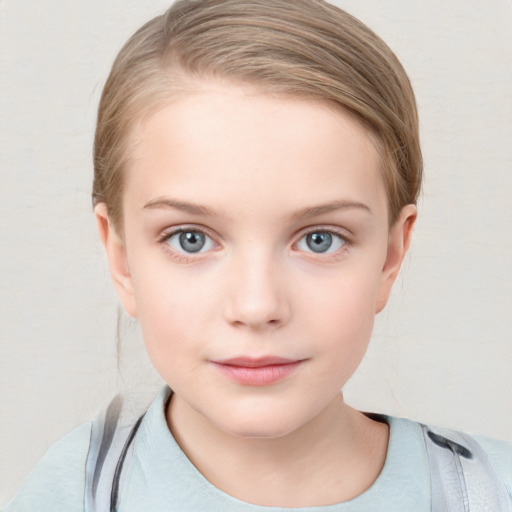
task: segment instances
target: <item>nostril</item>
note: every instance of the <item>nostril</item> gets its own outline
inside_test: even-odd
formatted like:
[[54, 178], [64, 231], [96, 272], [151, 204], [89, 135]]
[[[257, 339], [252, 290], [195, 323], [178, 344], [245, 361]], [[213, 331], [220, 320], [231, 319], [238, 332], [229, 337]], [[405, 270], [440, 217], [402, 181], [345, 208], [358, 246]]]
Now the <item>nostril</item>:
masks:
[[253, 327], [262, 327], [266, 325], [269, 326], [274, 326], [276, 327], [282, 322], [278, 319], [271, 319], [267, 321], [252, 321], [249, 319], [245, 320], [247, 321], [241, 320], [236, 320], [232, 322], [231, 322], [233, 326], [238, 327], [248, 326]]

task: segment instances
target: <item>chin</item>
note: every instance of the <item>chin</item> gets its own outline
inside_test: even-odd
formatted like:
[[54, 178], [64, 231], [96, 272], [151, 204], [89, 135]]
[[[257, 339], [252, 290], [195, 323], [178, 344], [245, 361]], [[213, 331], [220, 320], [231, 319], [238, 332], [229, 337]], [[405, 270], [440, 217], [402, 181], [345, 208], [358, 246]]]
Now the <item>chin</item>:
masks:
[[288, 410], [283, 415], [283, 411], [268, 412], [265, 414], [256, 414], [253, 412], [245, 415], [233, 410], [233, 415], [223, 417], [221, 421], [217, 423], [217, 428], [234, 437], [250, 439], [271, 439], [283, 437], [298, 429], [303, 424], [300, 420], [290, 415]]

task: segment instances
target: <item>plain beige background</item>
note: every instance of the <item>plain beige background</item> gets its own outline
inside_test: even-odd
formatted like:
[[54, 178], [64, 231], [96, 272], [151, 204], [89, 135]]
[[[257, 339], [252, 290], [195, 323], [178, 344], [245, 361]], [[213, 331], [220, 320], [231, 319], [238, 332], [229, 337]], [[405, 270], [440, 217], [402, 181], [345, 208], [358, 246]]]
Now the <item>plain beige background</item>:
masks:
[[[6, 499], [51, 443], [77, 424], [92, 418], [117, 389], [143, 389], [151, 393], [161, 385], [143, 358], [136, 326], [118, 314], [118, 308], [96, 233], [90, 202], [92, 137], [98, 96], [113, 58], [127, 37], [143, 22], [167, 8], [167, 0], [91, 0], [84, 2], [61, 0], [0, 0], [1, 109], [0, 114], [0, 503]], [[508, 0], [412, 0], [340, 0], [335, 3], [357, 16], [378, 32], [399, 55], [410, 75], [418, 97], [425, 160], [426, 180], [412, 250], [389, 306], [379, 318], [368, 356], [345, 390], [347, 401], [362, 409], [384, 412], [512, 440], [512, 200], [512, 2]], [[117, 322], [122, 335], [116, 337]]]

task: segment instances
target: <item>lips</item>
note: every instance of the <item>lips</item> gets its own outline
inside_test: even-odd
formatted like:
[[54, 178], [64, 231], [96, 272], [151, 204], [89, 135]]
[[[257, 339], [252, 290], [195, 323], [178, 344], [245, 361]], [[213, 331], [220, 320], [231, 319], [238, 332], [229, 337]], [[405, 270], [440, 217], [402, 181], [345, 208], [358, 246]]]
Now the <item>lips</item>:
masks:
[[211, 361], [212, 365], [224, 376], [240, 384], [252, 386], [264, 386], [273, 384], [283, 380], [290, 376], [303, 364], [304, 360], [296, 360], [271, 356], [261, 358], [239, 357], [215, 361]]
[[245, 357], [240, 357], [216, 361], [214, 361], [218, 363], [227, 365], [254, 368], [274, 365], [289, 364], [296, 362], [297, 360], [271, 356], [266, 357], [255, 358]]

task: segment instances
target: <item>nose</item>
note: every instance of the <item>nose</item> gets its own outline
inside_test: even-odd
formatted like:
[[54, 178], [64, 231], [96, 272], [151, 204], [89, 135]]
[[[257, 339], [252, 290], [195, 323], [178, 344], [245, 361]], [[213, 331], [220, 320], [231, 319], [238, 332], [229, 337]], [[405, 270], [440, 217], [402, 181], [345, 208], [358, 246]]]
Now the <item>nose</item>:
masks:
[[287, 323], [291, 315], [290, 303], [284, 274], [276, 258], [269, 254], [268, 255], [254, 253], [241, 255], [232, 262], [229, 273], [227, 298], [224, 309], [224, 315], [227, 322], [236, 327], [245, 327], [255, 330], [267, 328], [278, 328]]

